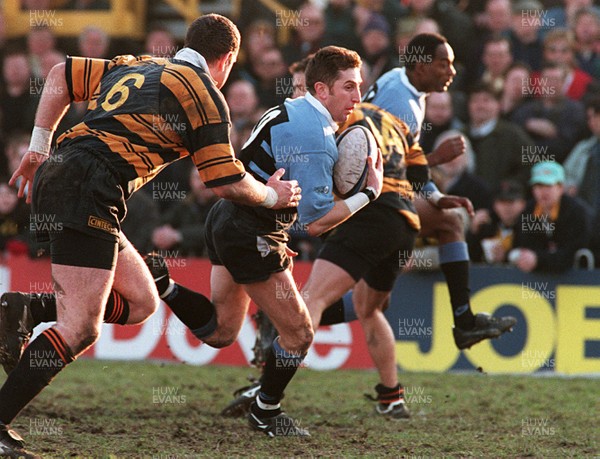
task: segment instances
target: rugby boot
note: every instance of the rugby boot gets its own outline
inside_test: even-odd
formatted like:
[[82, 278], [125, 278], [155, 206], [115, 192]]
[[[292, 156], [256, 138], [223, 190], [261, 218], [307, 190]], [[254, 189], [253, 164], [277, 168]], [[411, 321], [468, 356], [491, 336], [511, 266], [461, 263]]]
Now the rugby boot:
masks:
[[497, 338], [508, 331], [512, 331], [512, 329], [517, 322], [517, 319], [511, 316], [498, 317], [494, 317], [487, 313], [477, 313], [475, 316], [475, 325], [471, 330], [466, 330], [456, 327], [453, 328], [453, 334], [456, 345], [458, 349], [470, 348], [472, 345], [476, 344], [485, 339]]
[[255, 413], [256, 402], [254, 402], [251, 407], [247, 417], [249, 423], [252, 429], [263, 432], [270, 437], [285, 436], [296, 436], [305, 437], [310, 436], [308, 430], [300, 427], [298, 422], [283, 412], [271, 417], [261, 417]]
[[33, 294], [17, 292], [6, 292], [0, 298], [0, 363], [8, 375], [15, 368], [20, 358], [32, 335], [32, 332], [35, 325], [31, 312], [31, 304], [32, 296], [42, 296], [39, 294]]
[[235, 399], [231, 402], [221, 411], [221, 415], [229, 417], [242, 417], [248, 414], [251, 405], [256, 398], [261, 387], [261, 383], [255, 380], [252, 384], [241, 388], [235, 391], [234, 394]]
[[369, 394], [365, 394], [365, 397], [373, 401], [377, 402], [375, 409], [376, 413], [388, 417], [395, 419], [405, 419], [410, 418], [410, 412], [405, 402], [404, 395], [404, 387], [400, 384], [395, 388], [391, 389], [386, 387], [379, 383], [375, 388], [378, 397], [374, 397]]
[[23, 439], [14, 431], [10, 429], [7, 425], [0, 423], [0, 457], [4, 457], [24, 459], [41, 459], [41, 456], [33, 454], [25, 449]]

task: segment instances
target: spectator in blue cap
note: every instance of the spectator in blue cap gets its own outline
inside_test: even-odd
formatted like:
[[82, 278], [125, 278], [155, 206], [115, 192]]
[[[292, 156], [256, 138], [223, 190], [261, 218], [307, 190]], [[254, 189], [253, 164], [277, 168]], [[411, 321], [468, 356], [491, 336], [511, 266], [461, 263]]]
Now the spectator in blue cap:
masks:
[[575, 253], [579, 248], [587, 247], [591, 233], [591, 212], [582, 202], [564, 193], [565, 172], [561, 165], [553, 161], [543, 161], [532, 166], [530, 184], [532, 188], [533, 199], [529, 202], [517, 224], [513, 242], [513, 248], [508, 256], [508, 260], [521, 270], [527, 272], [563, 272], [573, 266]]

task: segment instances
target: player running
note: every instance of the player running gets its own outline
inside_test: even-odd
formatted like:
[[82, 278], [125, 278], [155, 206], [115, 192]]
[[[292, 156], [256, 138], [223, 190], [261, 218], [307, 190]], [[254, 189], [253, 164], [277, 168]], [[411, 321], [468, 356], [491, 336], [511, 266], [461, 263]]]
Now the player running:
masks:
[[[451, 208], [464, 207], [471, 213], [473, 207], [467, 198], [444, 195], [430, 181], [423, 189], [424, 193], [417, 193], [416, 206], [422, 225], [420, 236], [436, 238], [439, 242], [439, 253], [440, 265], [448, 285], [454, 321], [453, 335], [456, 346], [460, 349], [468, 348], [485, 339], [496, 338], [508, 331], [517, 323], [514, 317], [493, 317], [485, 313], [473, 314], [470, 303], [469, 276], [469, 256], [464, 234], [464, 223], [459, 212]], [[365, 95], [364, 100], [382, 108], [408, 124], [413, 137], [417, 142], [423, 123], [427, 93], [447, 91], [456, 73], [453, 65], [454, 52], [443, 36], [435, 34], [419, 34], [408, 43], [404, 57], [405, 67], [392, 69], [380, 77]], [[459, 136], [444, 141], [434, 152], [427, 155], [427, 160], [430, 166], [444, 163], [463, 153], [465, 148], [464, 139]]]
[[[212, 209], [207, 222], [207, 248], [213, 267], [211, 278], [212, 299], [217, 309], [218, 327], [203, 336], [195, 335], [208, 343], [231, 344], [239, 333], [251, 299], [272, 321], [279, 333], [272, 345], [266, 360], [259, 393], [250, 408], [248, 419], [252, 427], [271, 436], [286, 435], [308, 435], [307, 431], [281, 411], [280, 402], [285, 388], [296, 372], [312, 342], [313, 334], [307, 307], [296, 286], [290, 270], [290, 259], [286, 244], [288, 240], [287, 230], [296, 222], [296, 210], [273, 212], [220, 201]], [[333, 201], [332, 170], [338, 155], [334, 137], [340, 123], [344, 122], [360, 100], [360, 59], [356, 53], [342, 48], [330, 46], [319, 50], [306, 66], [306, 80], [309, 91], [306, 96], [286, 102], [267, 111], [255, 127], [240, 154], [241, 161], [258, 180], [265, 180], [273, 170], [285, 164], [287, 177], [293, 177], [304, 191], [297, 210], [298, 221], [312, 235], [318, 235], [343, 222], [377, 197], [381, 189], [381, 158], [375, 166], [369, 158], [368, 188], [345, 200]], [[289, 293], [278, 299], [277, 290]]]
[[[38, 230], [38, 237], [50, 241], [52, 278], [56, 293], [56, 325], [46, 330], [29, 344], [0, 390], [0, 454], [17, 457], [36, 457], [25, 450], [22, 439], [8, 427], [21, 410], [61, 371], [98, 339], [103, 316], [114, 323], [135, 324], [145, 321], [158, 307], [159, 297], [151, 276], [142, 259], [119, 230], [126, 211], [125, 200], [170, 163], [187, 156], [191, 156], [204, 183], [218, 195], [243, 205], [282, 208], [297, 205], [300, 196], [297, 183], [280, 181], [283, 171], [272, 170], [271, 178], [254, 179], [235, 157], [229, 139], [230, 120], [227, 106], [219, 90], [225, 82], [237, 57], [240, 43], [239, 31], [231, 21], [219, 15], [207, 15], [194, 20], [187, 32], [184, 46], [173, 59], [119, 56], [112, 61], [73, 57], [52, 68], [42, 94], [29, 150], [11, 179], [13, 184], [20, 178], [19, 193], [22, 197], [28, 184], [32, 184], [32, 220]], [[53, 131], [72, 101], [91, 101], [83, 121], [59, 137], [57, 150], [49, 154]], [[11, 308], [11, 298], [4, 296], [0, 316], [4, 337], [10, 327], [25, 325], [29, 308]], [[54, 232], [42, 224], [49, 219], [61, 224]], [[3, 359], [10, 350], [3, 341], [1, 348]]]

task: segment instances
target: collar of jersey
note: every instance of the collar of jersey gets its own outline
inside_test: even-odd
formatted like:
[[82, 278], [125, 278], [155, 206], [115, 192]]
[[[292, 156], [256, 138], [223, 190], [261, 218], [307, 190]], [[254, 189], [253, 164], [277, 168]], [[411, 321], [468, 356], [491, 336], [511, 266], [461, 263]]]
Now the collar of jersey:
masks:
[[309, 104], [310, 104], [325, 117], [335, 133], [338, 129], [338, 124], [333, 120], [329, 111], [325, 108], [321, 102], [317, 99], [309, 92], [305, 93], [305, 98]]
[[496, 119], [492, 119], [477, 127], [471, 127], [470, 132], [473, 137], [484, 137], [490, 134], [496, 128], [498, 121], [497, 117]]
[[403, 67], [399, 69], [400, 79], [403, 84], [416, 96], [419, 98], [426, 96], [427, 93], [418, 91], [412, 84], [409, 79], [406, 73], [406, 68]]
[[191, 64], [195, 66], [203, 69], [210, 74], [208, 69], [208, 65], [206, 60], [201, 54], [194, 50], [188, 47], [184, 47], [177, 52], [173, 58], [178, 60], [182, 60]]

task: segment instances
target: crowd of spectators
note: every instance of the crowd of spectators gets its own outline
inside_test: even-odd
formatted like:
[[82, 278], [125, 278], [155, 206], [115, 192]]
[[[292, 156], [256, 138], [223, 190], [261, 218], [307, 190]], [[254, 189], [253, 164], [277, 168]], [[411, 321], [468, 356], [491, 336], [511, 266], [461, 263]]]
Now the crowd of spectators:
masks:
[[[318, 1], [278, 0], [281, 7], [274, 10], [259, 1], [242, 1], [238, 25], [242, 33], [242, 49], [229, 81], [223, 91], [232, 113], [232, 144], [239, 151], [262, 112], [292, 96], [294, 83], [288, 67], [324, 45], [335, 44], [357, 50], [363, 59], [363, 92], [385, 72], [401, 65], [409, 38], [421, 32], [442, 33], [455, 51], [457, 74], [448, 92], [429, 95], [420, 141], [427, 153], [451, 132], [461, 132], [468, 142], [468, 153], [451, 163], [434, 168], [431, 174], [443, 191], [470, 197], [478, 212], [469, 225], [468, 243], [474, 260], [488, 263], [511, 262], [525, 270], [563, 270], [573, 265], [573, 252], [584, 247], [593, 251], [600, 265], [600, 22], [600, 8], [590, 0], [322, 0]], [[27, 234], [26, 205], [13, 199], [13, 190], [5, 184], [25, 151], [44, 80], [50, 68], [70, 54], [107, 59], [117, 54], [150, 54], [169, 58], [182, 46], [165, 27], [150, 28], [144, 43], [115, 43], [101, 28], [89, 27], [76, 39], [60, 41], [49, 27], [32, 27], [27, 36], [8, 41], [2, 36], [5, 28], [0, 15], [0, 147], [5, 152], [0, 159], [0, 243], [4, 251], [39, 252]], [[204, 256], [202, 223], [215, 198], [194, 177], [192, 162], [183, 160], [148, 184], [130, 208], [124, 229], [140, 250], [160, 249], [170, 256]], [[545, 263], [539, 247], [526, 246], [545, 243], [545, 250], [563, 255], [561, 241], [550, 229], [564, 219], [564, 209], [582, 214], [576, 247], [569, 246], [569, 259], [560, 263]], [[57, 136], [82, 119], [87, 104], [73, 104], [58, 128]], [[541, 182], [535, 175], [539, 163], [545, 164], [554, 179]], [[305, 259], [314, 255], [314, 247], [301, 245]], [[555, 199], [545, 207], [539, 202], [548, 193]], [[541, 232], [534, 224], [541, 218], [549, 222]], [[537, 254], [533, 263], [527, 249]]]

